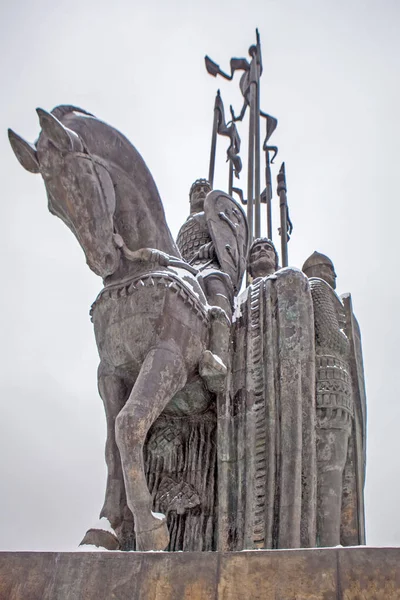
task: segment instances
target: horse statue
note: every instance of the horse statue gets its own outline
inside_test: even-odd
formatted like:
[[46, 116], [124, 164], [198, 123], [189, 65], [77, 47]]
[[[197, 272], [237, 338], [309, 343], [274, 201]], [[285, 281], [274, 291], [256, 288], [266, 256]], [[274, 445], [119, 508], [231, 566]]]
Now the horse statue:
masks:
[[168, 546], [169, 537], [165, 515], [152, 512], [152, 500], [146, 480], [143, 462], [143, 448], [149, 428], [163, 412], [181, 415], [205, 411], [212, 396], [206, 378], [200, 376], [202, 361], [207, 357], [207, 373], [210, 373], [210, 357], [214, 356], [216, 371], [224, 367], [210, 349], [212, 322], [217, 312], [220, 320], [222, 309], [208, 306], [197, 270], [183, 261], [168, 228], [161, 200], [153, 178], [139, 153], [121, 133], [83, 110], [72, 106], [58, 106], [50, 113], [37, 108], [42, 132], [34, 146], [9, 129], [9, 139], [16, 156], [24, 168], [43, 177], [47, 193], [49, 210], [69, 227], [82, 247], [89, 267], [104, 280], [104, 285], [91, 310], [99, 356], [98, 385], [105, 409], [107, 424], [106, 459], [108, 472], [104, 505], [100, 515], [108, 519], [114, 531], [121, 527], [127, 507], [133, 512], [137, 550], [163, 550]]

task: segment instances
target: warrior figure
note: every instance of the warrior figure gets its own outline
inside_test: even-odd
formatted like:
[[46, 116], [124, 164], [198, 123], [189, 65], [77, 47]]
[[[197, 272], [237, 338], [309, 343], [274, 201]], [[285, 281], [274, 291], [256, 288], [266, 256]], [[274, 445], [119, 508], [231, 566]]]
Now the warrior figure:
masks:
[[271, 240], [257, 237], [250, 246], [247, 269], [253, 279], [251, 284], [238, 298], [232, 330], [232, 366], [224, 406], [220, 409], [219, 424], [221, 432], [218, 472], [226, 491], [226, 498], [219, 494], [220, 516], [219, 537], [221, 550], [311, 547], [315, 545], [315, 408], [314, 331], [312, 317], [312, 301], [308, 280], [300, 270], [293, 268], [278, 269], [278, 256]]
[[210, 305], [222, 308], [231, 319], [232, 313], [234, 291], [232, 282], [229, 276], [222, 271], [216, 252], [214, 243], [211, 237], [204, 209], [204, 202], [207, 194], [211, 192], [211, 187], [207, 179], [198, 179], [192, 185], [189, 193], [190, 203], [190, 215], [178, 233], [177, 244], [183, 258], [201, 271], [203, 277], [207, 299]]
[[253, 241], [249, 252], [248, 263], [248, 272], [253, 280], [253, 285], [260, 278], [269, 276], [278, 270], [278, 254], [272, 241], [267, 238], [258, 238]]
[[192, 185], [189, 193], [190, 203], [190, 214], [178, 233], [177, 244], [183, 259], [199, 270], [207, 300], [210, 305], [211, 323], [210, 350], [205, 352], [200, 371], [211, 391], [219, 391], [221, 387], [221, 379], [227, 373], [229, 337], [233, 309], [234, 295], [239, 291], [244, 270], [247, 251], [247, 222], [242, 209], [231, 197], [222, 192], [212, 191], [209, 182], [205, 179], [198, 179]]
[[316, 366], [317, 466], [318, 481], [317, 488], [317, 542], [319, 546], [327, 546], [346, 545], [363, 543], [363, 526], [359, 518], [353, 516], [358, 511], [355, 507], [357, 495], [362, 494], [362, 490], [357, 489], [355, 472], [359, 469], [354, 466], [357, 450], [354, 446], [354, 387], [355, 383], [352, 379], [351, 367], [352, 359], [351, 335], [346, 324], [347, 318], [345, 307], [335, 291], [336, 285], [336, 275], [332, 261], [327, 256], [315, 251], [304, 263], [302, 270], [309, 277], [314, 309]]

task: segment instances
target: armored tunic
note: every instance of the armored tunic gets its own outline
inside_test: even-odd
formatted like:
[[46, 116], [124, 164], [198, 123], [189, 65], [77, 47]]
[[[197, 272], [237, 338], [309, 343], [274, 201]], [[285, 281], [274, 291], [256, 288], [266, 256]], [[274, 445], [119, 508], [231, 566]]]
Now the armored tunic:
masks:
[[200, 266], [209, 262], [213, 258], [212, 264], [214, 268], [220, 268], [217, 258], [211, 247], [208, 253], [206, 253], [204, 258], [196, 258], [200, 248], [212, 242], [204, 211], [193, 215], [190, 215], [179, 231], [177, 239], [177, 244], [183, 258], [195, 266]]
[[352, 382], [350, 371], [350, 342], [345, 328], [346, 324], [344, 307], [334, 290], [325, 280], [318, 278], [309, 278], [314, 310], [316, 366], [316, 400], [317, 466], [318, 479], [317, 490], [317, 545], [322, 546], [350, 545], [358, 540], [354, 508], [357, 495], [354, 476], [355, 469], [354, 458], [354, 404]]
[[349, 354], [350, 350], [349, 341], [344, 331], [345, 323], [345, 317], [344, 308], [339, 298], [329, 284], [320, 278], [309, 278], [314, 308], [316, 359], [316, 375], [317, 379], [316, 402], [320, 427], [349, 427], [353, 413], [351, 386], [351, 379], [349, 369]]
[[[234, 291], [230, 277], [222, 271], [209, 230], [204, 211], [190, 216], [181, 228], [178, 234], [177, 241], [177, 245], [184, 259], [195, 267], [200, 270], [204, 282], [205, 290], [208, 302], [212, 305], [219, 306], [224, 309], [227, 315], [231, 318]], [[201, 248], [203, 248], [202, 257], [198, 256]]]

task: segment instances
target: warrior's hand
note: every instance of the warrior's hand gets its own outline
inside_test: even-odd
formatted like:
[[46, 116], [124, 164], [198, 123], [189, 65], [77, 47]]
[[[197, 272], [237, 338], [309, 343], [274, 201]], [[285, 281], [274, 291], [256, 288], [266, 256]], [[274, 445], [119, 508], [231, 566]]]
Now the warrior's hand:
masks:
[[170, 263], [170, 259], [169, 255], [159, 250], [151, 248], [142, 248], [135, 251], [131, 251], [126, 245], [123, 239], [119, 234], [115, 233], [113, 236], [114, 243], [122, 252], [125, 257], [126, 258], [131, 261], [136, 261], [136, 260], [148, 262], [162, 266], [168, 266]]
[[151, 262], [152, 262], [161, 266], [168, 266], [170, 263], [170, 256], [165, 253], [161, 251], [155, 249], [151, 249], [151, 254], [150, 258]]
[[215, 250], [213, 242], [209, 242], [201, 247], [200, 248], [198, 252], [198, 257], [201, 261], [205, 259], [210, 260], [214, 258], [215, 256]]
[[170, 257], [165, 253], [159, 250], [151, 248], [141, 248], [140, 250], [136, 251], [137, 259], [152, 263], [153, 265], [168, 266], [170, 261]]

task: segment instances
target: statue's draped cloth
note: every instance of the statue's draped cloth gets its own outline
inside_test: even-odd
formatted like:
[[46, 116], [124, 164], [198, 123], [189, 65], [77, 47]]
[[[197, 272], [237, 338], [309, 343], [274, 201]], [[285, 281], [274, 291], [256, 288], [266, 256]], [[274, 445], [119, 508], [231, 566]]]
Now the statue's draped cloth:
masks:
[[257, 279], [239, 299], [232, 335], [232, 368], [226, 396], [219, 409], [220, 433], [219, 472], [222, 480], [220, 484], [220, 547], [230, 549], [315, 547], [316, 524], [315, 380], [315, 358], [313, 308], [308, 280], [298, 269], [286, 268], [269, 277]]

